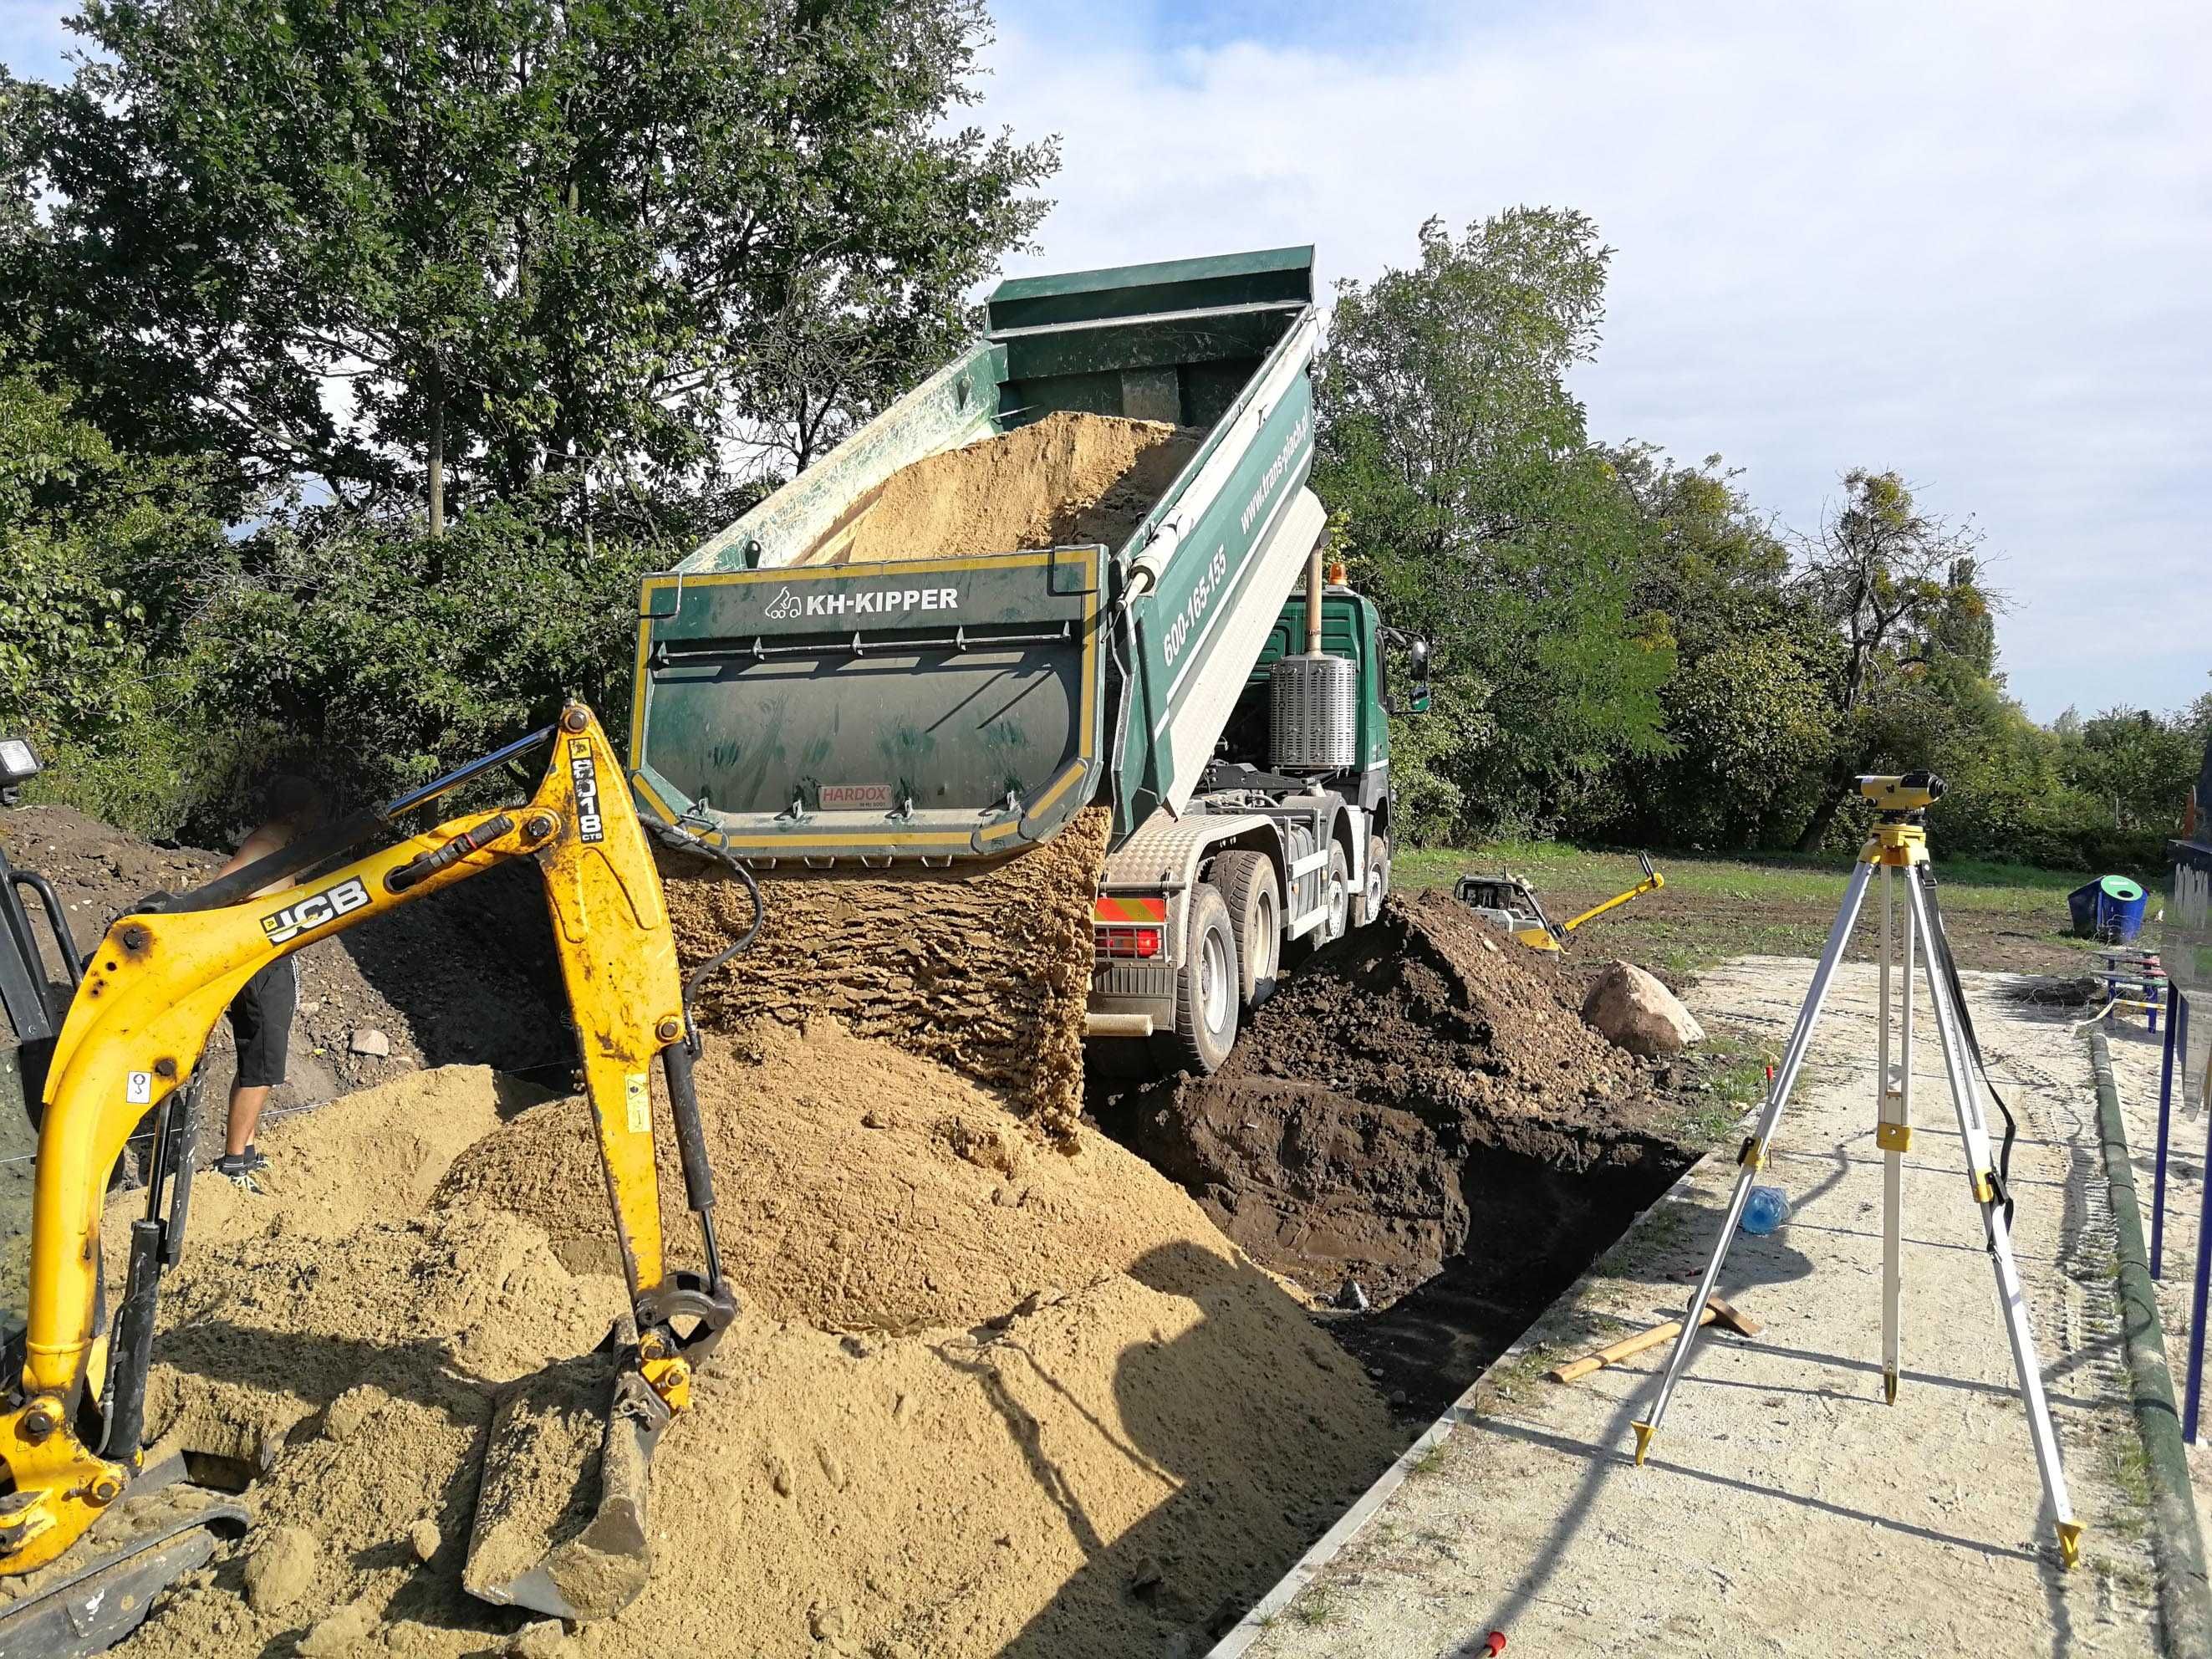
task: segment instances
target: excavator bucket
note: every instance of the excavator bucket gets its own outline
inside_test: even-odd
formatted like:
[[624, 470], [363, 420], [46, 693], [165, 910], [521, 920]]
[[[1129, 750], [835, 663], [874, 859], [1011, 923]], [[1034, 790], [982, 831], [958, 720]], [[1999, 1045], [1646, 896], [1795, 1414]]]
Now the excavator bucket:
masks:
[[512, 1389], [500, 1404], [489, 1435], [463, 1582], [469, 1593], [490, 1603], [517, 1606], [574, 1622], [611, 1617], [641, 1594], [650, 1575], [647, 1521], [648, 1467], [654, 1448], [672, 1413], [637, 1371], [624, 1365], [609, 1376], [605, 1353], [548, 1369]]

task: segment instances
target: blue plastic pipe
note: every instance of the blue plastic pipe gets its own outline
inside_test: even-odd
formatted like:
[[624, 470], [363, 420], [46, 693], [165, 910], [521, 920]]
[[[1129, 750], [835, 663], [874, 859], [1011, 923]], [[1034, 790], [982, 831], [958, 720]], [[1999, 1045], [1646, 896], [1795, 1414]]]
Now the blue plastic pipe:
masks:
[[[2203, 1364], [2208, 1291], [2212, 1291], [2212, 1250], [2207, 1248], [2208, 1240], [2212, 1240], [2212, 1110], [2205, 1113], [2208, 1128], [2205, 1178], [2202, 1187], [2192, 1310], [2190, 1330], [2190, 1352], [2183, 1430], [2185, 1441], [2193, 1444], [2197, 1442]], [[2185, 1036], [2187, 1004], [2185, 999], [2177, 1002], [2177, 1020]], [[2183, 1061], [2186, 1066], [2186, 1049], [2183, 1049]]]
[[2172, 1097], [2176, 1053], [2176, 1036], [2182, 1024], [2182, 1006], [2179, 988], [2169, 986], [2168, 995], [2172, 1006], [2163, 1046], [2155, 1157], [2149, 1253], [2149, 1273], [2154, 1280], [2161, 1278], [2163, 1218], [2165, 1210]]

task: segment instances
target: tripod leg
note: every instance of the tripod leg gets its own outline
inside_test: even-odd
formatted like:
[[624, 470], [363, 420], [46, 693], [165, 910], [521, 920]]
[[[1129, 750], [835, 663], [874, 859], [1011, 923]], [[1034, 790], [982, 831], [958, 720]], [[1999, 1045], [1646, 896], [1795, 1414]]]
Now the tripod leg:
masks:
[[1940, 938], [1923, 890], [1910, 875], [1905, 882], [1908, 902], [1927, 942], [1928, 975], [1939, 1042], [1968, 1164], [1971, 1187], [1984, 1222], [1999, 1301], [2045, 1497], [2054, 1516], [2062, 1561], [2069, 1569], [2078, 1563], [2081, 1528], [2073, 1516], [2021, 1278], [1995, 1177], [1985, 1116], [1973, 1091], [1959, 1009], [1952, 1006], [1944, 974], [1939, 970]]
[[1642, 1465], [1661, 1422], [1699, 1326], [1772, 1135], [1798, 1075], [1838, 965], [1856, 921], [1875, 866], [1863, 860], [1855, 867], [1767, 1099], [1753, 1132], [1740, 1154], [1741, 1170], [1711, 1256], [1697, 1286], [1659, 1388], [1649, 1420], [1634, 1422], [1636, 1464]]
[[1902, 973], [1898, 981], [1898, 1056], [1894, 1069], [1890, 1060], [1893, 922], [1893, 866], [1883, 865], [1883, 935], [1881, 954], [1881, 1034], [1877, 1146], [1884, 1152], [1883, 1325], [1883, 1382], [1886, 1403], [1894, 1404], [1901, 1370], [1901, 1280], [1902, 1157], [1910, 1148], [1916, 941], [1913, 912], [1909, 904], [1902, 909]]

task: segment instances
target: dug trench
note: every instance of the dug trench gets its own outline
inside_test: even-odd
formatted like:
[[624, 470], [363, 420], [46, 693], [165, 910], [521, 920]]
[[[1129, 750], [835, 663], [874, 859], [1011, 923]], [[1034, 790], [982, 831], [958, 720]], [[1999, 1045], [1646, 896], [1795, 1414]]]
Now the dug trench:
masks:
[[1094, 1082], [1090, 1107], [1098, 1124], [1188, 1191], [1230, 1238], [1304, 1292], [1336, 1339], [1362, 1361], [1401, 1418], [1428, 1421], [1460, 1395], [1696, 1158], [1675, 1133], [1685, 1065], [1639, 1059], [1613, 1047], [1580, 1019], [1581, 984], [1572, 968], [1502, 940], [1446, 894], [1393, 897], [1376, 922], [1321, 951], [1252, 1017], [1224, 1066], [1209, 1079], [1177, 1078], [1127, 1091]]

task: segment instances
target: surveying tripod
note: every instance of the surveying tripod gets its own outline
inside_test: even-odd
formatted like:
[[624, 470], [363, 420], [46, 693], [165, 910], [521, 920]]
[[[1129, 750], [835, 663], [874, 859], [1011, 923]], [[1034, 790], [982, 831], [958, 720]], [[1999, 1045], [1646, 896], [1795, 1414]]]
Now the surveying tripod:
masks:
[[[1856, 863], [1764, 1108], [1739, 1157], [1741, 1170], [1715, 1248], [1697, 1287], [1647, 1421], [1634, 1422], [1636, 1464], [1642, 1466], [1686, 1360], [1749, 1196], [1804, 1060], [1837, 968], [1877, 871], [1881, 878], [1882, 920], [1879, 947], [1879, 1091], [1876, 1145], [1885, 1155], [1883, 1260], [1883, 1381], [1886, 1402], [1894, 1404], [1899, 1383], [1902, 1160], [1911, 1144], [1913, 983], [1917, 963], [1924, 960], [1929, 994], [1975, 1203], [1979, 1209], [2032, 1442], [2065, 1568], [2077, 1565], [2082, 1527], [2073, 1517], [2010, 1235], [2014, 1206], [2005, 1178], [2016, 1125], [1993, 1087], [1989, 1091], [2006, 1119], [2002, 1150], [1992, 1159], [1990, 1127], [1972, 1078], [1987, 1076], [1936, 904], [1923, 823], [1924, 808], [1945, 793], [1942, 779], [1926, 773], [1859, 778], [1856, 791], [1880, 804], [1881, 813]], [[1902, 994], [1893, 998], [1893, 872], [1902, 872]]]

